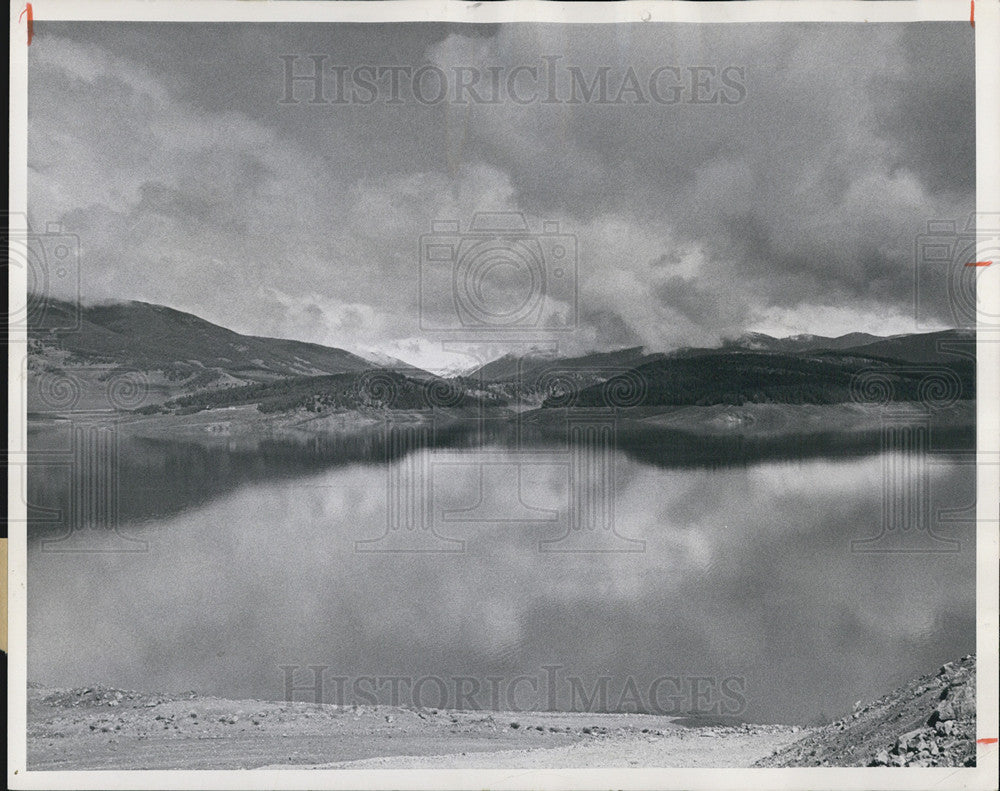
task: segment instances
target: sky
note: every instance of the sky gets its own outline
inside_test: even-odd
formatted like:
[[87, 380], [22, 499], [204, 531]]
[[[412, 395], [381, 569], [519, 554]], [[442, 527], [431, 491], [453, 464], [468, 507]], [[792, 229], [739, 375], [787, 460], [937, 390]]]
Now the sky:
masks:
[[[652, 351], [711, 345], [751, 330], [777, 335], [912, 332], [953, 324], [944, 288], [921, 294], [923, 317], [915, 319], [915, 244], [931, 219], [964, 222], [975, 207], [973, 30], [967, 23], [686, 25], [459, 25], [72, 23], [42, 22], [29, 49], [29, 221], [36, 230], [55, 222], [79, 239], [80, 296], [84, 301], [139, 300], [170, 305], [243, 333], [291, 338], [392, 356], [438, 371], [532, 347], [575, 353], [641, 345]], [[416, 96], [403, 72], [395, 95], [386, 76], [370, 91], [361, 84], [377, 67], [425, 68]], [[312, 84], [299, 80], [287, 102], [286, 68], [305, 74], [322, 54], [324, 102], [313, 102]], [[526, 232], [477, 234], [521, 215]], [[603, 68], [610, 88], [583, 96]], [[479, 78], [479, 98], [459, 88]], [[555, 74], [556, 94], [548, 94], [544, 75]], [[438, 102], [437, 74], [447, 95]], [[349, 77], [339, 94], [336, 74]]]

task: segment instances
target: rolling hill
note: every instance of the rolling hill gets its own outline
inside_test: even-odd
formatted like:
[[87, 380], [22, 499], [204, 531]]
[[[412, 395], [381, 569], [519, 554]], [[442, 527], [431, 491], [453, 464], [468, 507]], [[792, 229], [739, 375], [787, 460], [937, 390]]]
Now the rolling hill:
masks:
[[957, 358], [952, 361], [914, 364], [898, 360], [862, 356], [851, 350], [797, 354], [719, 350], [695, 356], [665, 358], [648, 362], [624, 373], [576, 391], [555, 393], [544, 400], [543, 407], [573, 406], [578, 407], [700, 405], [763, 403], [809, 404], [831, 404], [884, 399], [888, 401], [953, 400], [975, 398], [975, 365], [973, 360]]
[[502, 406], [503, 402], [496, 398], [479, 396], [466, 391], [458, 381], [432, 377], [415, 378], [390, 370], [370, 370], [322, 376], [297, 377], [214, 390], [204, 390], [173, 399], [162, 406], [153, 405], [142, 411], [150, 413], [175, 410], [184, 415], [207, 409], [255, 404], [260, 412], [269, 413], [302, 409], [314, 413], [343, 410], [423, 410], [439, 408], [465, 408], [482, 405]]
[[898, 336], [878, 339], [860, 346], [852, 347], [845, 347], [845, 350], [865, 356], [899, 360], [914, 363], [946, 363], [962, 358], [971, 359], [975, 354], [975, 332], [970, 330], [946, 330], [938, 332]]
[[343, 373], [370, 369], [374, 364], [345, 350], [292, 340], [242, 335], [209, 322], [196, 316], [163, 306], [140, 302], [115, 303], [81, 308], [79, 329], [69, 332], [51, 329], [71, 323], [68, 318], [76, 308], [65, 303], [51, 302], [41, 326], [30, 327], [29, 334], [33, 351], [57, 350], [68, 354], [68, 362], [114, 365], [135, 370], [162, 371], [168, 378], [182, 379], [209, 371], [227, 374], [239, 380], [262, 381], [284, 377]]

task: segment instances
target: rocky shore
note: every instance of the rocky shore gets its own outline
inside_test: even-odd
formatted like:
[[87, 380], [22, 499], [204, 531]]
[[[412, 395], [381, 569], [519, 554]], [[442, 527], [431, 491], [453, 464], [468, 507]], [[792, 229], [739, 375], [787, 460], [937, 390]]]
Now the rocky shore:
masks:
[[814, 731], [801, 740], [756, 764], [765, 767], [794, 766], [950, 767], [976, 766], [976, 658], [969, 654], [958, 661], [945, 663], [936, 673], [924, 676], [867, 705], [857, 704], [852, 714]]

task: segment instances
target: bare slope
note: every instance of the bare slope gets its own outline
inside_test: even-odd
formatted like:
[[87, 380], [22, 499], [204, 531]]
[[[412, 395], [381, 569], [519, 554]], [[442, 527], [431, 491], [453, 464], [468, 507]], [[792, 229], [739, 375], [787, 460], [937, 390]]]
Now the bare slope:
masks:
[[976, 757], [975, 731], [976, 679], [976, 660], [974, 656], [965, 656], [959, 661], [946, 663], [937, 673], [919, 678], [872, 703], [857, 706], [851, 715], [815, 731], [800, 741], [759, 762], [756, 766], [779, 767], [802, 766], [974, 766]]
[[[190, 314], [163, 306], [135, 301], [77, 308], [69, 303], [53, 302], [49, 304], [41, 323], [31, 327], [30, 336], [34, 348], [55, 347], [70, 355], [69, 362], [111, 364], [130, 369], [175, 372], [178, 377], [206, 370], [214, 370], [247, 380], [263, 380], [289, 376], [333, 374], [374, 368], [372, 363], [345, 350], [292, 340], [242, 335]], [[76, 324], [76, 328], [69, 331], [58, 329]]]

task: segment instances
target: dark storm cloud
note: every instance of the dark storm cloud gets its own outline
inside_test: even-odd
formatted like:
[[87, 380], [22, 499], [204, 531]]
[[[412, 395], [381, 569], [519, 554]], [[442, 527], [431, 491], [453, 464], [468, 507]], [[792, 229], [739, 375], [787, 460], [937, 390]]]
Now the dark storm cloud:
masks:
[[879, 133], [898, 142], [897, 165], [917, 172], [926, 186], [933, 190], [950, 191], [961, 196], [971, 194], [975, 187], [975, 83], [971, 66], [972, 51], [970, 37], [963, 27], [924, 23], [907, 26], [904, 32], [907, 69], [890, 75], [872, 76], [872, 90], [879, 97], [877, 117]]
[[[467, 222], [476, 210], [522, 211], [535, 229], [552, 219], [578, 243], [579, 330], [563, 343], [570, 350], [642, 343], [654, 348], [707, 343], [750, 329], [778, 332], [906, 331], [913, 328], [913, 240], [931, 218], [963, 220], [974, 207], [974, 100], [972, 31], [967, 24], [619, 26], [278, 25], [72, 24], [42, 22], [30, 51], [29, 198], [33, 222], [60, 220], [80, 236], [87, 296], [159, 300], [244, 331], [292, 336], [339, 345], [428, 352], [420, 321], [419, 239], [437, 218]], [[648, 76], [664, 65], [676, 68], [681, 81], [731, 68], [743, 88], [737, 103], [624, 104], [578, 103], [419, 104], [283, 104], [285, 55], [298, 55], [300, 72], [309, 54], [325, 54], [329, 65], [434, 65], [451, 75], [453, 68], [544, 68], [544, 58], [558, 56], [560, 91], [567, 96], [574, 67], [587, 80], [607, 66], [613, 90], [630, 68], [648, 94]], [[950, 316], [943, 293], [923, 297], [943, 323]], [[549, 320], [568, 309], [556, 294], [545, 307]]]

